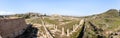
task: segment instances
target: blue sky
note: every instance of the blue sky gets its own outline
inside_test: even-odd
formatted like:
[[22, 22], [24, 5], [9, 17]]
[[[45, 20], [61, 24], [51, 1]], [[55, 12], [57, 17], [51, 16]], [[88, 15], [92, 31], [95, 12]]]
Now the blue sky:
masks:
[[49, 15], [54, 14], [66, 15], [77, 16], [84, 16], [88, 15], [97, 14], [104, 12], [110, 9], [120, 9], [120, 0], [0, 0], [0, 15], [17, 14], [16, 13], [20, 14], [18, 13], [20, 13], [35, 12], [44, 14], [45, 13]]

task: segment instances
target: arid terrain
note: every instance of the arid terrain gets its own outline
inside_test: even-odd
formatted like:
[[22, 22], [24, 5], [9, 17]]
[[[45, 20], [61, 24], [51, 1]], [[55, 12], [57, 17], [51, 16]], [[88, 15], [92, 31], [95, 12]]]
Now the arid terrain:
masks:
[[[2, 15], [1, 14], [0, 19], [9, 18], [21, 18], [25, 19], [26, 24], [30, 26], [28, 27], [27, 28], [21, 35], [14, 37], [17, 38], [120, 38], [120, 11], [115, 9], [111, 9], [109, 10], [104, 12], [100, 14], [98, 14], [86, 16], [79, 17], [75, 16], [68, 16], [56, 14], [50, 15], [42, 14], [31, 12], [24, 14], [7, 15]], [[14, 28], [17, 29], [19, 28]]]

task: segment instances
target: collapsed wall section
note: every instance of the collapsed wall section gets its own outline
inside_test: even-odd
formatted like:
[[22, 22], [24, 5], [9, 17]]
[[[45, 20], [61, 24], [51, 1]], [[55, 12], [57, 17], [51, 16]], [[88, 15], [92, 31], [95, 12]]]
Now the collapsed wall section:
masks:
[[0, 19], [0, 34], [2, 37], [3, 38], [13, 38], [23, 33], [27, 27], [27, 25], [25, 21], [25, 19], [21, 18], [16, 18], [18, 19], [14, 18], [16, 19]]

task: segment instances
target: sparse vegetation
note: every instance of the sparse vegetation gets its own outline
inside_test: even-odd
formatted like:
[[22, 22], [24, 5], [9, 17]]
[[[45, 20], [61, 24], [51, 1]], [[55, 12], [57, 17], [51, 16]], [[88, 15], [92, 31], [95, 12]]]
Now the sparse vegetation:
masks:
[[[70, 19], [69, 19], [66, 17], [58, 15], [60, 16], [49, 16], [49, 18], [46, 14], [42, 16], [38, 14], [31, 13], [25, 14], [19, 14], [13, 15], [13, 16], [25, 18], [27, 23], [36, 24], [40, 24], [38, 25], [34, 25], [32, 26], [37, 27], [39, 32], [43, 32], [43, 34], [45, 34], [45, 30], [43, 26], [39, 26], [42, 25], [43, 25], [42, 22], [43, 20], [45, 24], [44, 24], [47, 28], [52, 34], [53, 34], [55, 33], [53, 33], [52, 33], [53, 32], [54, 32], [53, 29], [54, 31], [57, 25], [57, 29], [58, 29], [55, 34], [54, 37], [57, 38], [62, 38], [60, 37], [65, 38], [67, 37], [68, 38], [68, 36], [63, 36], [65, 37], [60, 36], [61, 32], [61, 29], [64, 27], [65, 34], [68, 32], [65, 30], [69, 29], [70, 32], [74, 30], [73, 27], [74, 26], [80, 25], [79, 24], [80, 20], [84, 18], [86, 19], [85, 28], [83, 29], [85, 29], [83, 37], [88, 38], [99, 38], [100, 37], [107, 38], [111, 36], [109, 35], [113, 36], [111, 34], [118, 32], [120, 28], [120, 18], [118, 10], [114, 9], [112, 9], [108, 10], [108, 11], [101, 14], [93, 15], [92, 16], [78, 17], [74, 20], [70, 20], [73, 18], [76, 18], [74, 17], [70, 17]], [[81, 25], [78, 30], [77, 28], [77, 31], [70, 35], [69, 37], [73, 38], [77, 38], [82, 30], [81, 26], [82, 27]], [[111, 31], [110, 33], [106, 34], [107, 32]], [[42, 17], [45, 19], [40, 18]], [[93, 24], [88, 23], [90, 22]], [[93, 26], [90, 25], [94, 24], [93, 25]], [[43, 35], [41, 34], [40, 34], [41, 36]], [[120, 35], [119, 33], [118, 35]], [[76, 20], [77, 19], [79, 20]]]

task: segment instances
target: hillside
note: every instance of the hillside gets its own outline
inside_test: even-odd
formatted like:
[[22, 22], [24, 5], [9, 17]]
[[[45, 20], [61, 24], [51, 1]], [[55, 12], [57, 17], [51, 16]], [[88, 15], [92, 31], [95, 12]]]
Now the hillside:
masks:
[[[99, 34], [99, 36], [102, 36], [102, 38], [110, 38], [110, 37], [116, 38], [117, 37], [120, 38], [119, 36], [120, 36], [119, 32], [120, 26], [119, 25], [120, 25], [120, 20], [119, 19], [120, 19], [120, 16], [119, 16], [120, 12], [117, 10], [116, 9], [111, 9], [103, 13], [100, 14], [94, 15], [93, 16], [89, 16], [86, 18], [88, 22], [88, 24], [87, 25], [91, 25], [89, 23], [90, 23], [96, 27], [96, 29], [98, 29], [97, 31], [94, 31], [95, 28], [93, 29], [93, 32], [91, 30], [90, 35], [91, 33], [94, 35], [95, 35], [94, 38], [97, 35]], [[89, 34], [86, 34], [86, 37], [94, 37], [89, 35]], [[95, 32], [98, 32], [98, 33], [95, 33]], [[89, 33], [89, 32], [87, 32], [88, 30], [86, 32]], [[90, 26], [88, 26], [89, 28]], [[100, 28], [101, 30], [99, 30]], [[118, 34], [116, 35], [116, 34]], [[90, 29], [89, 29], [90, 30]]]
[[[36, 13], [30, 13], [32, 12], [24, 14], [8, 15], [0, 16], [2, 18], [8, 18], [13, 17], [24, 18], [27, 20], [24, 20], [28, 23], [27, 24], [33, 25], [31, 26], [35, 28], [29, 28], [21, 35], [16, 38], [30, 38], [30, 36], [33, 38], [33, 37], [42, 38], [113, 38], [111, 37], [116, 38], [120, 38], [120, 25], [119, 27], [120, 23], [120, 19], [119, 21], [120, 17], [120, 11], [119, 11], [115, 9], [111, 9], [107, 11], [100, 14], [93, 15], [89, 16], [78, 17], [70, 16], [54, 15], [48, 15]], [[35, 30], [37, 29], [37, 31], [33, 31]]]

